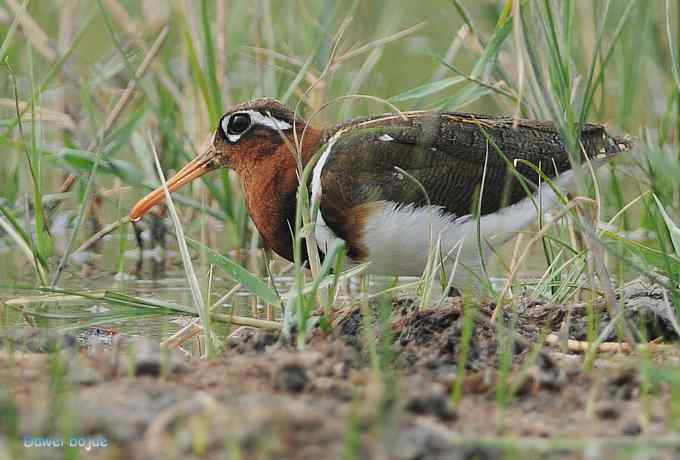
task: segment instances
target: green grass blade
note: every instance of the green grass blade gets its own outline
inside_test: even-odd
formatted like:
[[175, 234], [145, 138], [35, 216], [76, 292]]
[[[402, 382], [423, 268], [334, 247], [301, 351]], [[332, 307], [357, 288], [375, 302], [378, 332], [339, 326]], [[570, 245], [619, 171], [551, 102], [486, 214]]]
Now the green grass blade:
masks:
[[659, 210], [665, 223], [671, 238], [671, 241], [677, 256], [680, 257], [680, 228], [671, 218], [667, 212], [665, 208], [655, 193], [653, 196]]
[[185, 18], [182, 15], [181, 20], [182, 35], [187, 49], [190, 67], [194, 78], [202, 95], [208, 109], [210, 120], [216, 123], [220, 116], [218, 107], [216, 107], [213, 97], [211, 97], [211, 92], [210, 85], [202, 69], [190, 30]]
[[406, 91], [394, 96], [389, 99], [392, 102], [402, 102], [426, 97], [437, 92], [442, 91], [453, 86], [465, 81], [465, 78], [461, 76], [456, 76], [428, 83]]
[[195, 240], [187, 238], [187, 243], [196, 250], [204, 251], [209, 263], [213, 264], [221, 269], [233, 280], [241, 284], [247, 290], [267, 304], [280, 305], [280, 300], [275, 290], [271, 288], [259, 278], [232, 260], [218, 253]]
[[194, 305], [200, 317], [205, 337], [206, 356], [211, 357], [213, 348], [212, 343], [209, 313], [207, 310], [209, 306], [205, 303], [199, 283], [193, 267], [182, 225], [178, 215], [164, 176], [155, 147], [151, 141], [151, 148], [159, 177], [163, 185], [165, 196], [165, 200], [172, 220], [174, 224], [177, 240], [185, 271], [186, 276], [191, 292]]
[[[203, 50], [205, 54], [206, 62], [206, 70], [212, 102], [212, 106], [216, 109], [216, 115], [219, 115], [218, 111], [223, 105], [221, 92], [218, 81], [215, 53], [216, 49], [210, 24], [211, 19], [208, 0], [201, 0], [201, 21], [203, 30], [204, 42]], [[214, 124], [218, 121], [215, 117], [211, 120]]]
[[[19, 14], [16, 14], [13, 19], [9, 27], [3, 40], [2, 45], [0, 45], [0, 63], [4, 62], [7, 53], [11, 44], [13, 38], [18, 26]], [[21, 10], [25, 11], [28, 4], [30, 0], [25, 0], [21, 6]]]

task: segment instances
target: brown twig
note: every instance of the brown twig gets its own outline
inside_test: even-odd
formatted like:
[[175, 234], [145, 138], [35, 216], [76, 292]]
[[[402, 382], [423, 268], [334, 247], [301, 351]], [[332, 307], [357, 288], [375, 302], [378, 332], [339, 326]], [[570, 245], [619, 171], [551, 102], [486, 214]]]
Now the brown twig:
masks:
[[72, 255], [86, 250], [90, 247], [96, 243], [102, 238], [118, 228], [119, 227], [130, 222], [129, 216], [125, 216], [112, 223], [107, 225], [93, 235], [87, 240], [77, 249], [72, 253]]
[[[628, 343], [620, 342], [603, 342], [597, 345], [597, 352], [602, 353], [633, 353], [635, 349], [640, 350], [661, 351], [676, 350], [680, 350], [677, 345], [669, 344], [662, 344], [651, 342], [641, 344], [637, 344], [635, 348], [631, 347]], [[568, 350], [574, 352], [583, 353], [589, 351], [596, 343], [569, 339], [565, 342]], [[551, 333], [546, 336], [545, 343], [550, 345], [557, 346], [563, 343], [562, 339], [557, 334]]]
[[201, 320], [198, 318], [194, 318], [189, 323], [174, 334], [164, 340], [160, 343], [161, 347], [174, 348], [178, 348], [189, 340], [202, 332], [203, 328], [197, 323]]
[[234, 325], [249, 326], [267, 330], [277, 331], [282, 329], [282, 322], [258, 319], [250, 317], [245, 317], [226, 314], [215, 313], [211, 313], [212, 318], [218, 321]]

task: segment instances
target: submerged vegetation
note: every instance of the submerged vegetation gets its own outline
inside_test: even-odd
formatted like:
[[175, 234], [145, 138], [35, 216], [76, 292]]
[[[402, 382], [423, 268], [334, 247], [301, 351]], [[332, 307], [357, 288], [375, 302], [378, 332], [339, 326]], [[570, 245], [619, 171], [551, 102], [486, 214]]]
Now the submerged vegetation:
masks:
[[[157, 455], [169, 444], [174, 455], [240, 458], [366, 458], [375, 453], [391, 458], [487, 458], [531, 454], [644, 458], [678, 453], [680, 404], [680, 142], [680, 7], [672, 2], [543, 0], [400, 2], [328, 2], [99, 0], [95, 2], [6, 0], [0, 4], [0, 146], [3, 162], [0, 177], [0, 458], [36, 457], [45, 454], [25, 447], [24, 436], [104, 436], [112, 445], [97, 452], [104, 458]], [[581, 167], [577, 194], [560, 195], [563, 205], [502, 247], [497, 247], [479, 282], [483, 292], [449, 299], [453, 276], [445, 259], [457, 260], [456, 250], [444, 255], [433, 234], [427, 268], [420, 278], [396, 279], [365, 276], [366, 265], [348, 266], [342, 241], [305, 267], [302, 248], [315, 248], [313, 227], [317, 212], [303, 179], [297, 193], [293, 265], [263, 249], [233, 172], [221, 169], [175, 195], [142, 222], [132, 224], [126, 216], [131, 204], [200, 152], [223, 113], [236, 103], [262, 96], [275, 97], [304, 117], [326, 124], [387, 111], [437, 108], [554, 121], [573, 159], [579, 158], [579, 127], [586, 122], [604, 123], [633, 144], [630, 153], [596, 171]], [[51, 401], [45, 413], [36, 410], [33, 393]], [[298, 177], [308, 179], [314, 165], [298, 163]], [[170, 396], [166, 405], [153, 397], [155, 385]], [[69, 459], [87, 455], [78, 446], [65, 449]], [[89, 346], [102, 335], [114, 341], [109, 347]], [[89, 353], [73, 352], [72, 334]], [[318, 428], [318, 433], [304, 440], [300, 434]], [[110, 394], [123, 413], [107, 405]], [[300, 144], [289, 147], [299, 159]], [[496, 145], [489, 154], [504, 155]]]

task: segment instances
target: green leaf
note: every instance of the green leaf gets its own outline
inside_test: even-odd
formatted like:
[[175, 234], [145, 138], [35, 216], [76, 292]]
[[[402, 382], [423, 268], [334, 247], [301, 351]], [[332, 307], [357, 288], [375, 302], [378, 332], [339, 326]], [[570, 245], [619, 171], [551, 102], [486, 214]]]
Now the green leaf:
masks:
[[194, 38], [192, 34], [186, 18], [180, 15], [182, 36], [187, 48], [189, 64], [196, 84], [200, 90], [209, 112], [211, 123], [216, 123], [220, 117], [219, 110], [215, 105], [214, 100], [211, 96], [211, 92], [210, 85], [201, 67], [198, 56], [198, 52], [194, 44]]
[[625, 248], [638, 256], [648, 264], [653, 267], [663, 267], [670, 264], [676, 267], [680, 267], [680, 259], [674, 255], [670, 255], [664, 252], [641, 243], [621, 236], [614, 232], [608, 231], [603, 231], [603, 236], [622, 244]]
[[280, 300], [275, 290], [266, 285], [261, 279], [230, 259], [220, 254], [205, 246], [199, 242], [189, 238], [186, 238], [187, 243], [196, 250], [204, 251], [210, 263], [214, 264], [223, 270], [230, 278], [239, 283], [246, 289], [259, 298], [264, 302], [268, 304], [280, 304]]
[[45, 258], [38, 252], [33, 250], [33, 246], [30, 235], [24, 229], [20, 223], [15, 218], [11, 212], [0, 205], [0, 228], [11, 237], [21, 250], [32, 263], [38, 277], [42, 280], [47, 280], [48, 265]]
[[513, 18], [504, 14], [498, 23], [494, 33], [476, 64], [471, 73], [471, 77], [475, 78], [479, 78], [489, 66], [494, 64], [500, 51], [502, 45], [512, 29], [513, 25]]
[[[486, 69], [494, 65], [503, 44], [512, 29], [513, 23], [512, 17], [504, 13], [497, 25], [494, 33], [472, 71], [469, 77], [476, 79], [483, 75]], [[425, 97], [458, 84], [467, 80], [464, 76], [457, 75], [452, 77], [425, 84], [399, 94], [388, 99], [393, 102], [401, 102]], [[437, 106], [443, 108], [459, 108], [493, 92], [488, 88], [476, 84], [467, 86], [464, 90], [441, 101]]]
[[425, 97], [448, 88], [466, 80], [461, 76], [455, 76], [437, 81], [428, 83], [417, 87], [394, 96], [389, 99], [392, 102], [400, 102]]
[[[101, 159], [97, 172], [118, 177], [128, 184], [142, 184], [144, 179], [143, 175], [137, 167], [127, 161], [116, 159]], [[96, 159], [96, 155], [91, 152], [75, 149], [63, 149], [57, 154], [49, 158], [54, 160], [66, 167], [77, 171], [90, 172], [94, 166]]]
[[484, 96], [495, 93], [492, 89], [473, 83], [465, 87], [465, 89], [439, 102], [436, 107], [449, 110], [459, 110], [465, 106], [472, 103]]
[[[0, 45], [0, 62], [4, 62], [5, 57], [12, 41], [15, 32], [19, 23], [19, 17], [21, 13], [16, 14], [9, 27], [3, 40], [2, 45]], [[25, 0], [21, 7], [21, 11], [25, 12], [29, 0]]]
[[[222, 96], [217, 77], [216, 50], [212, 33], [210, 26], [211, 20], [209, 8], [209, 4], [207, 0], [202, 0], [201, 5], [201, 22], [203, 30], [204, 42], [203, 52], [206, 58], [206, 72], [209, 86], [209, 90], [212, 100], [212, 106], [219, 109], [223, 105]], [[212, 120], [213, 123], [218, 120]]]
[[663, 218], [666, 225], [668, 229], [671, 239], [676, 255], [680, 257], [680, 228], [673, 221], [665, 209], [658, 197], [654, 194], [654, 198]]

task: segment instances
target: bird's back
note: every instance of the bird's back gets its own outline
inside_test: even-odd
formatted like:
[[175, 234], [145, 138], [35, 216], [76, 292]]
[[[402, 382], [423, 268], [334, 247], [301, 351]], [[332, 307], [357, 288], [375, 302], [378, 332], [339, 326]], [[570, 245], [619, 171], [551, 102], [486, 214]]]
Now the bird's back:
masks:
[[[357, 120], [341, 126], [328, 135], [329, 140], [336, 136], [333, 149], [324, 166], [324, 175], [329, 185], [326, 190], [336, 189], [348, 206], [378, 199], [400, 202], [412, 202], [416, 205], [431, 204], [441, 206], [457, 216], [469, 214], [478, 204], [476, 198], [482, 193], [481, 210], [482, 216], [519, 201], [535, 190], [541, 179], [537, 169], [551, 179], [572, 168], [568, 150], [554, 123], [498, 117], [452, 112], [407, 112], [401, 115], [385, 115]], [[609, 135], [602, 125], [586, 124], [581, 131], [581, 156], [574, 161], [583, 161], [586, 157], [597, 162], [609, 159], [629, 147], [629, 141]], [[399, 169], [408, 174], [413, 181], [393, 180], [400, 177]]]
[[[567, 184], [572, 176], [572, 160], [559, 132], [553, 123], [448, 112], [409, 112], [399, 115], [387, 115], [351, 121], [328, 133], [321, 157], [314, 170], [313, 194], [320, 202], [320, 218], [317, 224], [318, 240], [328, 242], [333, 237], [339, 237], [348, 243], [350, 257], [356, 260], [370, 260], [374, 271], [417, 275], [423, 269], [433, 238], [441, 238], [442, 250], [447, 251], [464, 240], [463, 257], [470, 265], [479, 266], [478, 244], [474, 243], [477, 225], [472, 217], [481, 203], [481, 237], [486, 241], [502, 242], [531, 223], [539, 213], [557, 204], [557, 197], [545, 183], [543, 175], [556, 180], [558, 186]], [[581, 131], [579, 156], [574, 162], [586, 160], [600, 163], [629, 148], [629, 142], [609, 135], [602, 125], [587, 124]], [[542, 182], [541, 200], [533, 199]]]

